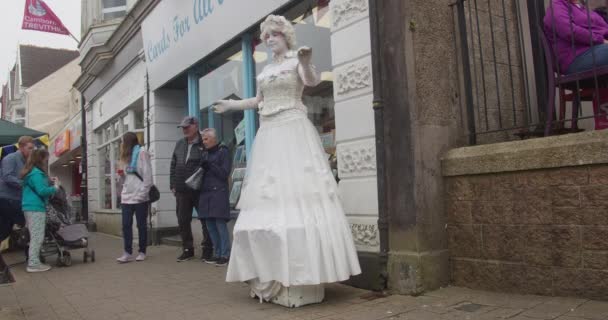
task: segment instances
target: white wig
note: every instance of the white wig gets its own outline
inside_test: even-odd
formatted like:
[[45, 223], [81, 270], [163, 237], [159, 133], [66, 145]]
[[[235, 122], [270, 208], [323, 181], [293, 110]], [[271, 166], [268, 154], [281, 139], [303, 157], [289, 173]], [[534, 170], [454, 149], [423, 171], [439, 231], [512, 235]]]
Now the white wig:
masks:
[[213, 138], [217, 139], [217, 133], [216, 129], [212, 128], [205, 128], [201, 133], [202, 136], [204, 136], [206, 135]]
[[263, 40], [267, 34], [273, 32], [277, 32], [282, 33], [286, 41], [289, 50], [294, 50], [296, 46], [296, 41], [295, 30], [292, 24], [285, 17], [276, 15], [269, 15], [261, 25], [261, 39]]

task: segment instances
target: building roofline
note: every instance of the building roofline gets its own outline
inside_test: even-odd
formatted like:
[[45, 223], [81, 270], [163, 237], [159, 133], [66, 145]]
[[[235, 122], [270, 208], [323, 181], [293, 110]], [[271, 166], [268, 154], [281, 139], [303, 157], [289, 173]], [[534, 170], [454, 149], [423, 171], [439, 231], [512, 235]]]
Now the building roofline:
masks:
[[[86, 60], [93, 61], [102, 57], [106, 58], [108, 63], [114, 59], [114, 58], [127, 44], [137, 33], [140, 29], [143, 21], [155, 7], [159, 4], [161, 0], [139, 0], [131, 9], [123, 19], [116, 29], [105, 43], [104, 45], [98, 47], [98, 50], [90, 50], [82, 60]], [[97, 76], [89, 74], [89, 70], [83, 68], [82, 73], [75, 82], [73, 86], [83, 93], [91, 84]], [[110, 52], [111, 56], [107, 56]]]

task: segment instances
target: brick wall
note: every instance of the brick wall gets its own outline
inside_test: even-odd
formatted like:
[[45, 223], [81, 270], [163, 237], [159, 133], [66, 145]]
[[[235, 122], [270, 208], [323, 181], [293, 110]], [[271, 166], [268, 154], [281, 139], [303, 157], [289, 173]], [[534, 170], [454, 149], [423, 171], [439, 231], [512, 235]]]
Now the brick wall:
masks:
[[608, 164], [492, 174], [446, 177], [449, 247], [451, 259], [451, 275], [454, 285], [487, 290], [561, 296], [574, 296], [608, 300]]

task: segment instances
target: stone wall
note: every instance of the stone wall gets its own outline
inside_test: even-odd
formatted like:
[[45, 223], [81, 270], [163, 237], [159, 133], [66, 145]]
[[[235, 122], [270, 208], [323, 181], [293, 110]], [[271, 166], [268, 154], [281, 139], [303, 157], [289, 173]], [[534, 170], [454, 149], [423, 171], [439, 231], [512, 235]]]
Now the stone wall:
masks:
[[[603, 153], [607, 143], [600, 140], [608, 138], [608, 134], [599, 131], [585, 134], [496, 145], [492, 153], [487, 146], [484, 154], [477, 152], [476, 148], [463, 148], [448, 155], [444, 160], [446, 179], [446, 204], [448, 216], [447, 228], [452, 280], [455, 285], [490, 290], [533, 294], [582, 297], [608, 300], [608, 159]], [[532, 146], [538, 146], [537, 160], [519, 161], [529, 155]], [[466, 162], [480, 169], [453, 175], [460, 168], [467, 167]], [[519, 163], [520, 169], [514, 171], [509, 163]], [[549, 147], [543, 147], [543, 142], [548, 142]], [[561, 141], [563, 148], [556, 148]]]

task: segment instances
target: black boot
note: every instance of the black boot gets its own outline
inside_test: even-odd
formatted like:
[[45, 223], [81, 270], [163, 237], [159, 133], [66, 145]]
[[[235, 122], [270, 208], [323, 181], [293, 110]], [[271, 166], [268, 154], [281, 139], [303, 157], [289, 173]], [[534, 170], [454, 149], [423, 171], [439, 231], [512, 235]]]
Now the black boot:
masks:
[[213, 251], [214, 253], [213, 247], [204, 247], [203, 245], [202, 250], [202, 254], [201, 258], [204, 262], [213, 258]]
[[194, 256], [194, 250], [191, 248], [187, 248], [185, 249], [184, 249], [181, 255], [177, 258], [177, 262], [182, 262], [187, 261], [193, 258]]

